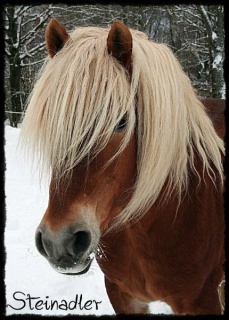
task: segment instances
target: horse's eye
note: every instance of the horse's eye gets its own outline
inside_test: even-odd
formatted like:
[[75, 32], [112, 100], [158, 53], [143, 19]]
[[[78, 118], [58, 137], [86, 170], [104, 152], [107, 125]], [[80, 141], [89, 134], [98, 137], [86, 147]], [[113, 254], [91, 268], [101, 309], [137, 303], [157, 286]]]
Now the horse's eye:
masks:
[[127, 120], [126, 117], [123, 117], [116, 126], [115, 129], [116, 132], [121, 132], [125, 129], [127, 124]]

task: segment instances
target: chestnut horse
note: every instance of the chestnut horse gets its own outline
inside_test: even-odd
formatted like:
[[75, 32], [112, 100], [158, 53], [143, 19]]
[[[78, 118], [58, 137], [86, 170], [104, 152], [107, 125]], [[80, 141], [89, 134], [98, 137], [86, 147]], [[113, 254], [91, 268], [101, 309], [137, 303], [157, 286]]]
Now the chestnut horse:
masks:
[[22, 137], [32, 154], [38, 153], [40, 166], [50, 171], [50, 183], [48, 207], [36, 232], [36, 245], [38, 250], [49, 262], [56, 271], [65, 274], [75, 275], [87, 272], [95, 255], [104, 274], [107, 293], [116, 313], [148, 313], [148, 302], [159, 300], [166, 302], [176, 314], [221, 314], [221, 309], [218, 292], [218, 287], [223, 277], [224, 249], [223, 161], [224, 151], [224, 102], [220, 100], [199, 99], [174, 55], [166, 45], [149, 41], [144, 33], [130, 29], [121, 22], [115, 21], [110, 29], [92, 27], [78, 28], [69, 34], [61, 23], [52, 18], [46, 29], [46, 44], [49, 55], [40, 73], [30, 98], [22, 128]]

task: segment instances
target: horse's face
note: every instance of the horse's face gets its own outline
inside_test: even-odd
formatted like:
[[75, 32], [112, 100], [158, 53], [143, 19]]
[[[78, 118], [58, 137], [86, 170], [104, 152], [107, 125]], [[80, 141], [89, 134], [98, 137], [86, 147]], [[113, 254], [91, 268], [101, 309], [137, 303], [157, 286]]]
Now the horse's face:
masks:
[[124, 132], [116, 132], [108, 144], [92, 162], [88, 166], [87, 161], [83, 161], [73, 169], [73, 173], [70, 181], [64, 181], [59, 183], [57, 188], [55, 181], [51, 181], [48, 207], [36, 233], [36, 244], [40, 253], [47, 258], [57, 271], [64, 273], [71, 273], [75, 274], [87, 270], [91, 262], [91, 255], [97, 248], [101, 232], [106, 228], [109, 223], [126, 205], [129, 199], [136, 169], [136, 155], [135, 140], [133, 136], [124, 151], [112, 162], [106, 168], [104, 166], [116, 151], [121, 141]]
[[[89, 164], [87, 158], [74, 167], [72, 174], [68, 181], [62, 179], [57, 185], [55, 179], [51, 179], [49, 194], [49, 202], [48, 207], [40, 224], [37, 229], [36, 236], [36, 245], [40, 253], [47, 258], [51, 265], [59, 272], [67, 274], [77, 274], [86, 272], [89, 268], [92, 260], [92, 253], [95, 252], [98, 245], [101, 233], [105, 230], [111, 220], [120, 213], [129, 201], [131, 194], [130, 190], [133, 185], [136, 168], [136, 152], [135, 137], [133, 136], [123, 151], [111, 162], [107, 165], [108, 162], [117, 151], [125, 134], [125, 127], [122, 122], [122, 128], [114, 128], [114, 133], [107, 145]], [[61, 49], [59, 37], [67, 39], [67, 34], [63, 31], [53, 34], [58, 38], [56, 43], [47, 43], [48, 48], [52, 54], [56, 50]], [[130, 70], [127, 64], [129, 60], [125, 57], [122, 57], [121, 63]], [[110, 33], [108, 39], [113, 44], [112, 36]], [[45, 38], [56, 39], [48, 34]], [[53, 28], [57, 28], [49, 25], [49, 30]], [[58, 29], [63, 27], [59, 24]], [[109, 48], [113, 52], [113, 48]]]

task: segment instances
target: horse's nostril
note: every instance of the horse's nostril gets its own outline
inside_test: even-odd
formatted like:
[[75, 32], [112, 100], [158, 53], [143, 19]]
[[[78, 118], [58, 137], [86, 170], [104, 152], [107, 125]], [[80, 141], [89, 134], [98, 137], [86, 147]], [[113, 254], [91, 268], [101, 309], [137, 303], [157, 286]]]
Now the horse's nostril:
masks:
[[89, 254], [89, 249], [91, 245], [92, 238], [90, 230], [85, 230], [75, 231], [75, 233], [69, 232], [72, 230], [65, 229], [57, 233], [52, 233], [46, 228], [39, 227], [36, 232], [35, 239], [36, 246], [40, 254], [44, 256], [47, 259], [56, 263], [60, 260], [64, 263], [66, 262], [62, 259], [67, 259], [69, 265], [69, 260], [71, 263], [84, 258], [84, 255]]
[[39, 231], [37, 231], [35, 237], [35, 243], [37, 248], [41, 255], [42, 255], [46, 257], [48, 256], [48, 255], [44, 247], [42, 240], [42, 233]]
[[90, 232], [86, 231], [78, 231], [75, 235], [74, 247], [73, 249], [76, 254], [78, 254], [80, 252], [85, 252], [88, 248], [90, 246], [91, 240], [91, 236]]

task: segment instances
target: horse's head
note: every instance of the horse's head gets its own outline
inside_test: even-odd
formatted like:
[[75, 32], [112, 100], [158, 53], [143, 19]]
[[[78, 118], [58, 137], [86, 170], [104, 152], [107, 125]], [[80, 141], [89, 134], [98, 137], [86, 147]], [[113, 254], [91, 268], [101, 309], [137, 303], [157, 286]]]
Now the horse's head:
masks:
[[210, 177], [214, 180], [214, 173], [210, 167], [213, 162], [223, 180], [221, 155], [224, 151], [223, 141], [218, 137], [201, 103], [176, 58], [167, 46], [148, 40], [147, 36], [141, 32], [128, 29], [123, 23], [115, 22], [110, 29], [96, 28], [78, 28], [69, 35], [61, 24], [52, 19], [46, 30], [46, 40], [49, 57], [33, 90], [22, 126], [22, 134], [25, 138], [26, 146], [30, 144], [33, 154], [37, 151], [41, 165], [51, 170], [50, 194], [48, 207], [36, 234], [36, 242], [38, 249], [59, 272], [75, 274], [86, 271], [91, 261], [91, 255], [97, 248], [101, 234], [140, 218], [156, 203], [161, 193], [165, 203], [175, 193], [178, 204], [188, 187], [190, 172], [200, 177], [195, 162], [195, 154], [199, 157]]
[[[67, 274], [77, 274], [86, 272], [90, 266], [93, 254], [97, 250], [101, 232], [105, 230], [113, 218], [124, 209], [129, 200], [136, 170], [136, 151], [134, 133], [120, 151], [126, 132], [126, 127], [128, 122], [127, 115], [122, 115], [114, 126], [108, 140], [97, 154], [93, 156], [89, 154], [85, 156], [73, 166], [70, 173], [57, 180], [57, 175], [54, 168], [50, 185], [48, 207], [40, 224], [37, 229], [36, 236], [36, 246], [40, 253], [47, 258], [51, 265], [59, 272]], [[131, 75], [132, 37], [127, 27], [121, 23], [115, 21], [107, 37], [107, 56], [115, 60], [125, 70], [128, 79]], [[46, 38], [47, 48], [50, 56], [53, 60], [58, 53], [70, 38], [63, 26], [54, 19], [49, 24], [46, 31]], [[90, 130], [82, 143], [87, 144], [94, 132]], [[81, 55], [82, 63], [85, 58]], [[94, 92], [95, 95], [100, 93]]]

